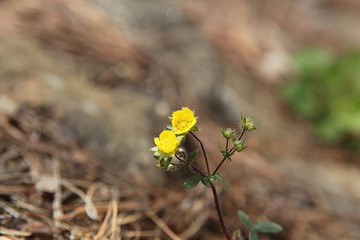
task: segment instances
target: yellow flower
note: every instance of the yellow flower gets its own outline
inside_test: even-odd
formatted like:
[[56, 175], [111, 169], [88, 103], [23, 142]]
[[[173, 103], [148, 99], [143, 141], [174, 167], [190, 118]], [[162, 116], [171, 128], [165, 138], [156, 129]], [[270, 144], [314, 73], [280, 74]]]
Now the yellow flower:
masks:
[[168, 155], [173, 155], [177, 149], [180, 143], [173, 131], [167, 130], [165, 130], [160, 133], [159, 138], [154, 138], [154, 141], [158, 148], [158, 150]]
[[176, 110], [178, 111], [173, 112], [172, 117], [172, 126], [174, 133], [178, 135], [183, 134], [185, 134], [190, 131], [192, 127], [194, 127], [196, 123], [196, 119], [194, 115], [194, 112], [189, 109], [190, 108], [184, 107], [180, 110]]

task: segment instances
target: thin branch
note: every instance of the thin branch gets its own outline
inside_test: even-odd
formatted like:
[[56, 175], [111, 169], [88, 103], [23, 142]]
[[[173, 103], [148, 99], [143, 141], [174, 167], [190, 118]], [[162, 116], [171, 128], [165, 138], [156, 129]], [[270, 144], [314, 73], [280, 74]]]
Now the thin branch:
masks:
[[[238, 138], [238, 140], [242, 140], [241, 139], [243, 136], [246, 130], [247, 129], [243, 128], [242, 132]], [[235, 150], [233, 147], [230, 151], [231, 156], [235, 151]]]
[[227, 240], [231, 240], [231, 238], [228, 231], [227, 231], [223, 218], [221, 210], [217, 193], [216, 188], [212, 182], [210, 180], [209, 183], [212, 190], [215, 204], [219, 220], [221, 228]]
[[203, 152], [206, 164], [206, 166], [208, 174], [210, 174], [210, 171], [209, 164], [205, 149], [202, 142], [194, 133], [190, 131], [189, 133], [200, 143], [202, 149], [202, 153]]
[[189, 166], [195, 171], [201, 175], [204, 176], [206, 176], [203, 172], [196, 167], [192, 165], [189, 165], [186, 161], [182, 159], [177, 155], [175, 153], [175, 156], [180, 162], [185, 164], [185, 166]]
[[[223, 158], [216, 168], [213, 172], [212, 175], [216, 174], [217, 172], [220, 168], [227, 158], [227, 157], [223, 157]], [[234, 154], [235, 150], [233, 146], [229, 151], [227, 151], [228, 145], [228, 141], [227, 139], [226, 148], [226, 152], [229, 152], [228, 157], [232, 157], [231, 156]], [[241, 139], [243, 136], [246, 130], [244, 129], [243, 129], [239, 137], [238, 136], [238, 140], [242, 140]]]

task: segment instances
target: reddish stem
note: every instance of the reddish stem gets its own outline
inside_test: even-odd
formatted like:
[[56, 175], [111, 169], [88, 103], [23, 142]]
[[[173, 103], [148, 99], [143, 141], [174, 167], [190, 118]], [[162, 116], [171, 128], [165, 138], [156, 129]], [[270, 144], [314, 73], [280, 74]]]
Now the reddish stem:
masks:
[[202, 142], [194, 133], [190, 131], [189, 133], [200, 143], [202, 151], [203, 152], [206, 164], [206, 166], [208, 174], [210, 174], [210, 171], [209, 164], [205, 149]]
[[216, 188], [212, 182], [210, 180], [209, 183], [213, 193], [214, 199], [215, 204], [219, 220], [221, 228], [227, 240], [231, 240], [231, 238], [226, 228], [223, 218], [221, 210], [217, 193]]

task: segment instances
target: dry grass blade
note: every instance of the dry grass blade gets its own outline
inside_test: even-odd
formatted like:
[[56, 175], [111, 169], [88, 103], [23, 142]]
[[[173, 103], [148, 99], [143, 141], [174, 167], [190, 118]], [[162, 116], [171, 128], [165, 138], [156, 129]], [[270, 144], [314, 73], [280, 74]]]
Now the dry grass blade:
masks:
[[112, 218], [111, 231], [111, 235], [110, 239], [112, 240], [121, 239], [121, 235], [119, 234], [118, 221], [118, 193], [115, 189], [114, 191], [115, 191], [112, 201]]
[[111, 215], [112, 209], [112, 203], [111, 201], [108, 205], [108, 208], [104, 219], [94, 239], [97, 240], [101, 239], [103, 238], [105, 234], [107, 229], [108, 229], [109, 221]]
[[11, 229], [3, 227], [0, 228], [0, 233], [6, 235], [22, 237], [27, 237], [33, 235], [30, 232], [17, 230], [15, 229]]
[[156, 215], [154, 211], [150, 210], [148, 210], [144, 213], [163, 231], [173, 240], [181, 240], [181, 238], [174, 233], [167, 225], [163, 220]]
[[34, 193], [35, 191], [35, 189], [33, 187], [29, 186], [24, 186], [14, 185], [16, 186], [8, 185], [0, 185], [0, 195], [11, 194], [25, 194]]
[[54, 193], [53, 210], [54, 208], [53, 214], [55, 225], [58, 229], [61, 225], [61, 224], [60, 220], [63, 214], [62, 205], [62, 193], [60, 181], [61, 178], [60, 173], [60, 163], [59, 159], [54, 159], [54, 176], [56, 184], [56, 188]]
[[98, 220], [99, 218], [98, 214], [95, 207], [94, 206], [92, 199], [92, 197], [95, 191], [99, 186], [100, 185], [94, 184], [90, 186], [88, 191], [86, 195], [84, 200], [85, 202], [85, 210], [87, 214], [90, 218], [94, 220]]

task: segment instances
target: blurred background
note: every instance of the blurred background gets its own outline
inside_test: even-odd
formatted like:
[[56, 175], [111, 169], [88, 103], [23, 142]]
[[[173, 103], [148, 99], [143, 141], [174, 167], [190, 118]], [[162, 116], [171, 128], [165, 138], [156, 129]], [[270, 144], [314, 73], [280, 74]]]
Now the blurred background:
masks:
[[[225, 145], [219, 128], [237, 127], [241, 114], [252, 115], [259, 129], [245, 136], [249, 147], [222, 168], [222, 175], [228, 180], [229, 191], [219, 189], [226, 223], [229, 229], [246, 229], [235, 214], [238, 209], [245, 211], [255, 220], [272, 220], [283, 226], [284, 230], [281, 234], [262, 236], [262, 239], [360, 239], [360, 2], [356, 0], [270, 0], [266, 1], [220, 0], [177, 1], [169, 0], [77, 0], [25, 0], [21, 1], [1, 0], [0, 5], [0, 233], [6, 239], [222, 239], [210, 191], [201, 187], [185, 192], [181, 189], [186, 173], [169, 174], [154, 167], [155, 162], [149, 149], [154, 145], [153, 140], [165, 127], [172, 112], [184, 106], [194, 109], [201, 131], [197, 136], [203, 140], [213, 167], [222, 159], [218, 147]], [[188, 139], [189, 148], [197, 148], [196, 142]], [[197, 163], [202, 167], [201, 155]]]

